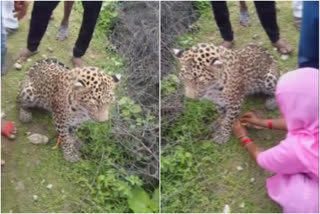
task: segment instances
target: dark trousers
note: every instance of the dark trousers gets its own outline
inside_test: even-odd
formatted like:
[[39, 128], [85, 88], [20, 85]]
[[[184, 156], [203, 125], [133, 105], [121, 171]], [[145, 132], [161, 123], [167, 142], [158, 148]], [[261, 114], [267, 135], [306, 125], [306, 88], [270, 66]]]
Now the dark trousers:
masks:
[[[34, 4], [31, 17], [30, 26], [27, 43], [27, 48], [31, 51], [35, 51], [37, 50], [41, 40], [45, 33], [50, 19], [50, 17], [53, 11], [59, 3], [59, 1], [35, 1]], [[84, 9], [82, 22], [79, 34], [73, 50], [73, 57], [82, 57], [85, 53], [90, 43], [99, 14], [102, 5], [102, 1], [81, 1]]]
[[[254, 2], [258, 16], [263, 27], [268, 36], [272, 43], [278, 42], [279, 38], [279, 28], [277, 24], [275, 2], [273, 1], [263, 1], [259, 2]], [[229, 17], [229, 13], [227, 3], [222, 1], [211, 1], [213, 11], [215, 19], [221, 34], [222, 38], [227, 41], [233, 41], [233, 33], [232, 28]]]

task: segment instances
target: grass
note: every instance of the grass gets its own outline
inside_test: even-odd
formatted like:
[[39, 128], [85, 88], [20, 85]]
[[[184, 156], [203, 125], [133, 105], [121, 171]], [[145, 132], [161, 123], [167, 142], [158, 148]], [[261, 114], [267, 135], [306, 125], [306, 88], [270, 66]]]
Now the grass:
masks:
[[[210, 102], [185, 99], [183, 113], [174, 124], [170, 124], [162, 128], [162, 137], [170, 143], [162, 146], [161, 171], [161, 184], [162, 188], [161, 201], [161, 212], [181, 212], [208, 213], [223, 212], [224, 206], [228, 204], [232, 212], [244, 213], [249, 212], [265, 212], [270, 213], [282, 211], [280, 207], [267, 196], [265, 181], [271, 174], [258, 167], [241, 146], [237, 139], [233, 137], [226, 143], [222, 145], [215, 144], [211, 139], [210, 123], [218, 116], [214, 107]], [[240, 48], [251, 42], [262, 43], [274, 57], [282, 73], [292, 70], [297, 68], [297, 52], [299, 33], [295, 28], [291, 7], [291, 2], [276, 2], [280, 9], [277, 14], [277, 18], [281, 35], [285, 39], [294, 47], [293, 54], [285, 61], [281, 60], [279, 55], [273, 48], [258, 19], [253, 2], [247, 2], [252, 25], [248, 28], [241, 27], [238, 22], [238, 2], [228, 2], [230, 17], [235, 37], [235, 48]], [[194, 26], [195, 31], [181, 36], [177, 42], [177, 47], [187, 48], [199, 42], [209, 42], [220, 45], [222, 39], [214, 20], [211, 8], [207, 7], [201, 11], [201, 16]], [[284, 137], [285, 133], [277, 131], [250, 129], [249, 136], [263, 148], [267, 149], [275, 145]], [[247, 98], [244, 104], [242, 112], [253, 110], [265, 117], [279, 117], [279, 111], [266, 111], [263, 105], [264, 101], [263, 97], [256, 96]], [[253, 39], [254, 35], [258, 35], [258, 39]], [[243, 170], [236, 170], [239, 165]]]
[[[19, 106], [16, 101], [19, 85], [26, 71], [36, 60], [41, 59], [43, 54], [49, 57], [55, 56], [62, 62], [71, 67], [72, 48], [77, 38], [82, 19], [82, 6], [76, 2], [70, 20], [70, 34], [68, 39], [64, 41], [56, 41], [55, 37], [63, 14], [63, 6], [61, 2], [54, 12], [55, 19], [50, 22], [48, 28], [39, 48], [40, 53], [32, 58], [31, 62], [24, 63], [21, 71], [15, 70], [11, 62], [8, 74], [2, 77], [1, 94], [1, 106], [7, 120], [14, 121], [18, 129], [18, 134], [16, 140], [10, 142], [3, 138], [1, 146], [2, 152], [2, 157], [6, 162], [4, 169], [1, 174], [1, 212], [7, 213], [30, 212], [108, 212], [112, 211], [125, 212], [130, 211], [125, 197], [121, 196], [112, 198], [102, 194], [117, 192], [111, 190], [111, 186], [117, 182], [125, 186], [121, 173], [112, 166], [117, 161], [122, 164], [117, 158], [124, 157], [119, 148], [110, 136], [109, 131], [111, 126], [110, 121], [101, 125], [91, 124], [84, 126], [81, 136], [87, 144], [84, 151], [89, 152], [92, 156], [106, 154], [102, 157], [109, 161], [102, 166], [89, 159], [73, 164], [67, 162], [63, 159], [61, 151], [51, 149], [55, 144], [55, 139], [46, 145], [34, 145], [28, 142], [26, 132], [40, 133], [50, 137], [55, 135], [54, 125], [50, 114], [42, 111], [34, 111], [32, 124], [21, 124], [18, 119]], [[110, 45], [102, 30], [96, 29], [89, 48], [84, 58], [85, 65], [93, 65], [101, 68], [108, 73], [121, 73], [123, 66], [121, 58], [107, 49]], [[21, 49], [26, 47], [26, 41], [29, 28], [29, 22], [32, 6], [30, 6], [28, 15], [19, 23], [19, 30], [8, 38], [8, 52], [7, 57], [12, 59], [16, 57]], [[113, 175], [106, 178], [113, 179], [110, 186], [106, 186], [97, 193], [97, 186], [103, 176], [109, 173]], [[98, 140], [83, 133], [100, 135], [104, 137], [103, 141], [99, 140], [100, 145], [94, 144]], [[50, 183], [54, 187], [50, 190], [45, 187]], [[48, 52], [47, 47], [53, 48], [53, 53]], [[104, 149], [94, 153], [103, 144]], [[38, 200], [33, 200], [33, 195], [38, 195]], [[97, 197], [103, 197], [104, 201], [99, 201]]]

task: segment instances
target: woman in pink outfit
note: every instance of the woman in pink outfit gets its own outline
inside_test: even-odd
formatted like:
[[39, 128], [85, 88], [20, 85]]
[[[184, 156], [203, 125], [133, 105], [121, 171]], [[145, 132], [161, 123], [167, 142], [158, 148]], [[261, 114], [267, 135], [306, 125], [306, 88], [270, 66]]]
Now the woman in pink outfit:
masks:
[[[253, 112], [247, 112], [235, 122], [233, 129], [235, 135], [242, 143], [242, 145], [246, 148], [258, 165], [267, 170], [276, 174], [272, 177], [267, 179], [266, 184], [268, 193], [271, 198], [282, 206], [284, 212], [295, 213], [319, 213], [319, 134], [318, 130], [319, 126], [319, 101], [318, 86], [319, 70], [311, 68], [303, 68], [284, 74], [279, 80], [276, 91], [276, 97], [282, 116], [281, 118], [271, 120], [258, 118]], [[287, 130], [286, 138], [277, 145], [267, 150], [263, 151], [248, 137], [246, 130], [241, 123], [246, 123], [271, 129]]]

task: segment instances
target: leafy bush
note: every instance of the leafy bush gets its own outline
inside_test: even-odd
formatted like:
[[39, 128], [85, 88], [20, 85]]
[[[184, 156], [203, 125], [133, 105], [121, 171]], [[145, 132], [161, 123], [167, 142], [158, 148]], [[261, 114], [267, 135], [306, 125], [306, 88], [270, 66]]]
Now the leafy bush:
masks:
[[108, 35], [111, 33], [115, 24], [116, 20], [118, 16], [118, 11], [117, 9], [119, 5], [119, 2], [113, 1], [103, 1], [97, 24], [97, 29], [103, 33], [103, 34]]
[[194, 1], [193, 0], [192, 5], [196, 10], [201, 12], [202, 11], [207, 9], [211, 7], [210, 2], [208, 1]]
[[177, 76], [173, 74], [169, 74], [163, 81], [162, 79], [161, 86], [161, 96], [167, 96], [167, 95], [172, 93], [178, 89], [180, 81], [178, 77]]

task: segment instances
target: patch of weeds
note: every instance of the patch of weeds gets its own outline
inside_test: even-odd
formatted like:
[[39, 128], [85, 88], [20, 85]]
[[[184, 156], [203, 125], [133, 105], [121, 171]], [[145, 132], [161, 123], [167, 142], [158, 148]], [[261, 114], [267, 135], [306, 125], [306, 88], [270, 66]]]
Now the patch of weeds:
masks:
[[83, 198], [78, 211], [83, 212], [118, 212], [122, 213], [127, 212], [158, 212], [158, 206], [155, 201], [156, 193], [147, 191], [144, 182], [137, 176], [129, 173], [125, 166], [127, 160], [127, 156], [125, 151], [115, 140], [111, 133], [112, 126], [111, 122], [100, 124], [94, 124], [88, 123], [82, 127], [78, 134], [81, 139], [86, 143], [83, 149], [85, 159], [73, 169], [74, 173], [78, 175], [77, 183], [84, 189], [87, 189], [87, 193]]
[[167, 96], [172, 93], [176, 91], [178, 89], [180, 81], [178, 77], [174, 74], [169, 74], [163, 81], [162, 79], [161, 86], [161, 96]]

